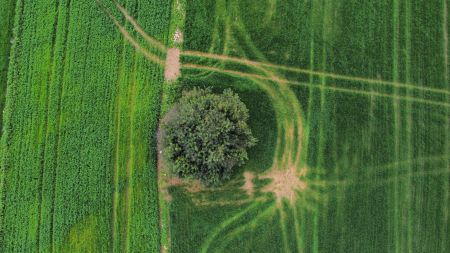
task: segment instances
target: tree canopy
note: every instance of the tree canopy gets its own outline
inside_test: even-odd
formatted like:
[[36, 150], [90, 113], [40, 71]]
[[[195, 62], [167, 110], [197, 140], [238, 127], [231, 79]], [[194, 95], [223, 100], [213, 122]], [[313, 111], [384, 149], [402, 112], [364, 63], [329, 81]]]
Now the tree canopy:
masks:
[[173, 108], [168, 119], [163, 123], [164, 135], [164, 154], [173, 172], [182, 178], [191, 178], [198, 179], [208, 185], [217, 185], [230, 178], [237, 167], [243, 165], [248, 158], [247, 149], [255, 145], [256, 141], [247, 123], [249, 116], [248, 110], [237, 94], [228, 89], [221, 94], [215, 94], [209, 89], [194, 88], [190, 91], [184, 92], [178, 103]]

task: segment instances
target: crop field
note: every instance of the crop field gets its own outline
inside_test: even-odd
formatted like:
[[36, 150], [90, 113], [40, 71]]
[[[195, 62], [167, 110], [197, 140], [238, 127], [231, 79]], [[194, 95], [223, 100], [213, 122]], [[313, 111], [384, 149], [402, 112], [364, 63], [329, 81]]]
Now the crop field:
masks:
[[[315, 0], [177, 0], [119, 1], [63, 0], [22, 1], [0, 0], [0, 32], [0, 109], [4, 110], [1, 141], [0, 202], [0, 252], [365, 252], [450, 252], [450, 89], [448, 51], [448, 0], [391, 0], [387, 1]], [[218, 92], [231, 87], [249, 108], [251, 129], [259, 143], [249, 151], [249, 160], [230, 181], [218, 187], [206, 187], [194, 180], [181, 180], [171, 175], [161, 160], [157, 138], [158, 124], [183, 91], [193, 87], [209, 87]], [[172, 66], [180, 67], [182, 72], [172, 71], [177, 81], [165, 81]], [[168, 60], [173, 52], [181, 56], [179, 64]]]
[[[156, 252], [159, 248], [158, 207], [156, 176], [156, 155], [153, 142], [158, 120], [163, 68], [157, 65], [150, 63], [134, 51], [109, 19], [94, 1], [20, 1], [16, 3], [14, 27], [15, 41], [12, 46], [2, 140], [2, 208], [0, 252], [115, 252]], [[170, 5], [161, 1], [147, 1], [143, 3], [128, 1], [126, 5], [151, 34], [164, 41], [167, 35]]]

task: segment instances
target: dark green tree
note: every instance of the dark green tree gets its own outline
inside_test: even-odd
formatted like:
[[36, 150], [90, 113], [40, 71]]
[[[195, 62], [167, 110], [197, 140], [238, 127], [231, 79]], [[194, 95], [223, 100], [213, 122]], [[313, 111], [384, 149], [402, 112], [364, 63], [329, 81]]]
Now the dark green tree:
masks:
[[221, 94], [213, 94], [210, 89], [194, 89], [184, 93], [163, 124], [164, 137], [164, 155], [174, 173], [183, 178], [197, 178], [207, 185], [217, 185], [231, 177], [236, 167], [243, 165], [248, 158], [247, 153], [248, 148], [254, 146], [256, 142], [247, 123], [249, 117], [248, 110], [237, 94], [228, 89]]

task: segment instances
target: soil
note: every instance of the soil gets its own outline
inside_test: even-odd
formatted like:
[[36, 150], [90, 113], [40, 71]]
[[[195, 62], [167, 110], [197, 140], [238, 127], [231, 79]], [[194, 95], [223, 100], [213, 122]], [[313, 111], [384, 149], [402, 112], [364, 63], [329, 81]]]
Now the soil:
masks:
[[187, 191], [191, 193], [196, 193], [201, 192], [203, 188], [202, 183], [198, 180], [192, 180], [189, 184], [188, 188], [187, 186], [186, 189]]
[[181, 74], [180, 69], [181, 66], [180, 61], [180, 49], [176, 48], [171, 48], [167, 50], [167, 55], [165, 63], [165, 71], [164, 75], [166, 81], [175, 81], [180, 75]]
[[173, 40], [176, 44], [177, 43], [181, 44], [183, 41], [183, 34], [180, 29], [177, 28], [174, 34]]
[[244, 172], [244, 178], [245, 182], [243, 186], [240, 188], [247, 192], [245, 193], [250, 197], [252, 197], [254, 193], [254, 187], [253, 180], [255, 177], [255, 175], [253, 173], [249, 172]]
[[179, 186], [183, 184], [182, 178], [181, 180], [179, 177], [173, 177], [171, 178], [170, 178], [168, 182], [169, 186]]
[[271, 179], [272, 181], [267, 186], [262, 189], [262, 192], [274, 193], [277, 200], [277, 204], [280, 205], [283, 199], [287, 199], [291, 203], [295, 203], [297, 196], [298, 192], [305, 190], [307, 188], [307, 184], [300, 178], [306, 174], [306, 169], [302, 169], [299, 173], [294, 165], [288, 169], [284, 170], [272, 170], [267, 174], [259, 178], [264, 179]]

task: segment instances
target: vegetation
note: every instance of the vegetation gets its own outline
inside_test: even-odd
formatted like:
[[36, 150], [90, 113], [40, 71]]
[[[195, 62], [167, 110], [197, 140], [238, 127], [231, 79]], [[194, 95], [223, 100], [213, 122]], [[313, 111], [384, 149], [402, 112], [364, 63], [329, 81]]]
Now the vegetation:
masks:
[[[159, 119], [160, 97], [164, 70], [159, 66], [149, 62], [128, 44], [107, 15], [92, 0], [30, 1], [19, 0], [15, 6], [14, 43], [11, 49], [11, 59], [8, 69], [9, 80], [4, 117], [4, 133], [1, 144], [1, 169], [5, 176], [2, 199], [4, 216], [1, 220], [0, 252], [159, 252], [158, 197], [156, 179], [156, 161], [155, 134]], [[168, 1], [139, 1], [121, 1], [138, 19], [144, 28], [160, 40], [165, 41], [167, 36], [170, 5]], [[118, 13], [110, 1], [105, 1], [117, 17]]]
[[[284, 206], [258, 220], [257, 215], [266, 211], [262, 203], [256, 207], [244, 200], [259, 202], [256, 198], [250, 198], [239, 191], [244, 181], [228, 183], [224, 190], [191, 193], [187, 187], [172, 187], [172, 252], [237, 252], [445, 252], [450, 249], [448, 213], [450, 209], [449, 190], [449, 96], [449, 77], [446, 44], [448, 37], [448, 1], [412, 1], [408, 0], [383, 2], [351, 1], [254, 1], [246, 0], [216, 1], [206, 12], [202, 6], [211, 6], [211, 0], [190, 0], [187, 9], [185, 49], [232, 55], [309, 70], [371, 79], [372, 83], [365, 80], [343, 80], [325, 75], [276, 70], [281, 77], [307, 83], [303, 86], [291, 85], [301, 105], [305, 137], [302, 145], [304, 160], [310, 171], [309, 181], [318, 180], [327, 186], [314, 194], [304, 194], [295, 206], [284, 202]], [[270, 82], [262, 89], [257, 86], [257, 80], [236, 75], [231, 76], [206, 70], [184, 70], [182, 82], [190, 86], [211, 87], [219, 90], [231, 86], [248, 105], [260, 103], [265, 98], [258, 93], [264, 93], [276, 84]], [[253, 149], [260, 148], [262, 142], [274, 146], [277, 134], [283, 134], [278, 115], [272, 115], [277, 124], [258, 124], [266, 118], [267, 113], [278, 105], [269, 101], [270, 106], [250, 109], [250, 125], [260, 143]], [[255, 152], [250, 149], [248, 161], [241, 170], [259, 172], [269, 169], [276, 158], [273, 152]], [[184, 61], [248, 72], [248, 68], [221, 61], [187, 57]], [[439, 106], [399, 99], [406, 96], [442, 102]], [[388, 80], [409, 84], [408, 88], [400, 88], [372, 81]], [[422, 87], [440, 89], [440, 94], [418, 91]], [[334, 87], [353, 89], [348, 92], [337, 92]], [[214, 239], [208, 240], [212, 233], [221, 228]], [[240, 212], [247, 209], [250, 217]], [[382, 97], [376, 93], [383, 93], [390, 96]], [[255, 74], [263, 71], [252, 69]]]
[[[447, 0], [424, 1], [402, 0], [383, 1], [237, 0], [184, 0], [162, 1], [118, 0], [149, 34], [166, 45], [174, 46], [171, 39], [176, 28], [183, 29], [182, 62], [182, 79], [174, 86], [163, 84], [163, 67], [149, 61], [129, 44], [108, 16], [91, 0], [0, 0], [0, 110], [4, 112], [0, 145], [0, 252], [313, 252], [450, 252], [450, 181], [449, 62], [448, 57], [449, 5]], [[216, 94], [232, 87], [249, 109], [249, 126], [259, 143], [248, 150], [248, 160], [224, 186], [209, 188], [175, 180], [167, 180], [168, 194], [158, 195], [157, 180], [156, 129], [162, 115], [181, 94], [180, 89], [209, 86]], [[301, 177], [304, 188], [298, 189], [293, 200], [279, 197], [278, 192], [262, 190], [286, 186], [264, 176], [268, 172], [276, 174], [293, 168], [307, 173]], [[102, 1], [133, 36], [138, 35], [111, 1]], [[193, 50], [254, 60], [239, 63], [226, 57], [210, 58]], [[148, 49], [163, 61], [166, 54], [146, 44]], [[164, 209], [161, 215], [167, 223], [159, 223], [160, 204]], [[249, 181], [241, 172], [254, 174]], [[289, 66], [282, 68], [270, 64]]]
[[0, 10], [0, 73], [0, 137], [2, 130], [2, 121], [3, 109], [5, 101], [5, 97], [7, 80], [7, 73], [9, 60], [10, 48], [13, 41], [12, 38], [12, 29], [14, 21], [15, 1], [13, 0], [0, 0], [0, 6], [3, 6]]
[[221, 95], [213, 94], [210, 89], [195, 89], [185, 92], [180, 100], [171, 113], [170, 117], [164, 126], [164, 140], [165, 145], [164, 149], [165, 155], [170, 162], [172, 171], [181, 177], [192, 177], [210, 185], [217, 185], [230, 178], [237, 167], [243, 165], [248, 158], [247, 149], [255, 145], [256, 141], [247, 125], [248, 111], [245, 104], [241, 102], [238, 96], [229, 89], [225, 90]]

